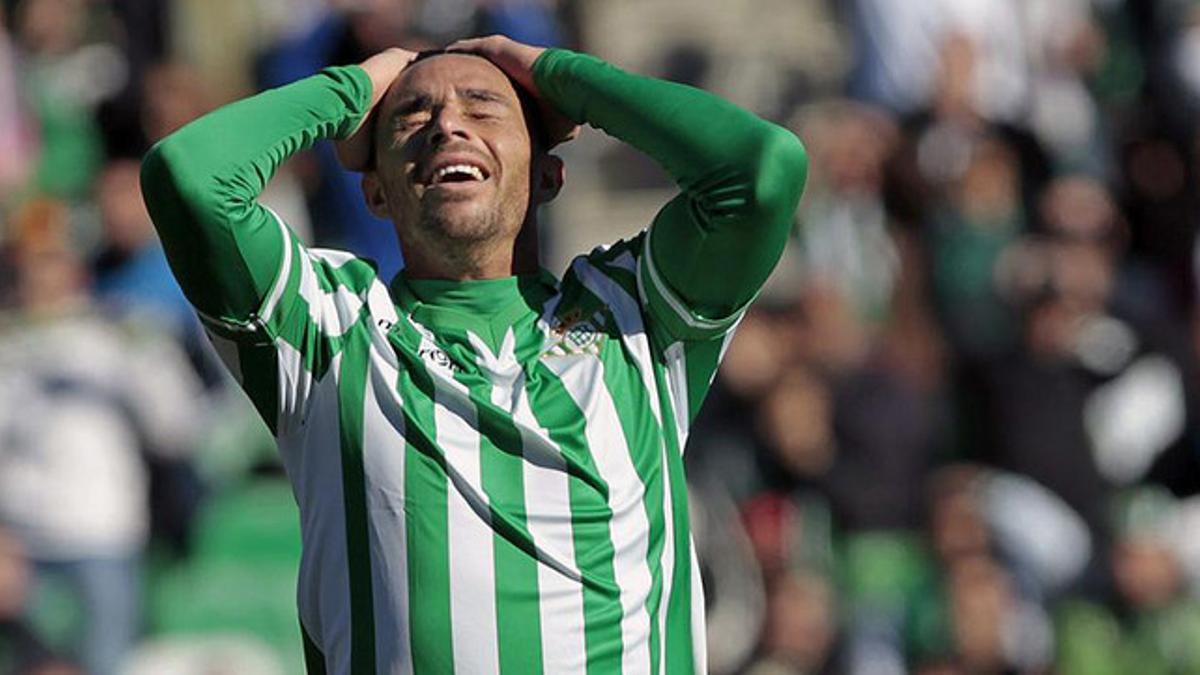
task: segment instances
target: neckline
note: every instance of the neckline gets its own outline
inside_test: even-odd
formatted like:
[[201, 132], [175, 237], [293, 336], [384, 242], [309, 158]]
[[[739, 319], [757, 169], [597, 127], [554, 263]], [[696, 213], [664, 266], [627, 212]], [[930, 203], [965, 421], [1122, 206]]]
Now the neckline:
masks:
[[433, 330], [447, 329], [459, 331], [468, 330], [482, 337], [493, 350], [498, 348], [505, 332], [521, 318], [531, 313], [540, 315], [544, 304], [557, 290], [557, 279], [543, 268], [540, 273], [479, 280], [409, 279], [402, 272], [396, 275], [391, 285], [393, 299], [402, 311]]

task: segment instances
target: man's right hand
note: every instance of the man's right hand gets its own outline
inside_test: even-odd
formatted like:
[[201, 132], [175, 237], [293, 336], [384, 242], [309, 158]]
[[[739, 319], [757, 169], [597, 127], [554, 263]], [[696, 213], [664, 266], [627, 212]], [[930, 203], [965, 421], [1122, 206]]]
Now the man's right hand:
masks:
[[370, 168], [374, 124], [378, 105], [383, 99], [391, 85], [405, 67], [417, 57], [417, 53], [397, 47], [393, 47], [375, 54], [358, 65], [368, 74], [372, 84], [372, 91], [369, 109], [354, 132], [345, 139], [335, 144], [336, 154], [341, 164], [348, 169], [355, 171], [364, 171]]

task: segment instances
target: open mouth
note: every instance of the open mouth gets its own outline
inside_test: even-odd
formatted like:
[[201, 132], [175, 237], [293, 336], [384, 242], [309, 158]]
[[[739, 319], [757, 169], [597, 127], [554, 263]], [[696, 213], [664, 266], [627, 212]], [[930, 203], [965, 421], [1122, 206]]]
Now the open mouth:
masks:
[[490, 178], [490, 172], [483, 164], [463, 158], [448, 158], [445, 160], [434, 163], [428, 171], [422, 173], [422, 178], [419, 182], [426, 187], [460, 184], [482, 183]]
[[430, 184], [473, 182], [474, 181], [482, 182], [486, 177], [482, 169], [478, 167], [464, 164], [457, 164], [444, 167], [436, 171], [431, 178]]

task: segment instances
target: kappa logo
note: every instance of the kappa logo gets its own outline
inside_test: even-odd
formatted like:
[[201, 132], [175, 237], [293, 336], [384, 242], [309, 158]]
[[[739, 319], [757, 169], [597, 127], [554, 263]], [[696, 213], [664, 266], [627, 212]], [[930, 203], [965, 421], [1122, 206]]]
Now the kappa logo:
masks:
[[417, 350], [418, 355], [422, 360], [431, 364], [436, 367], [456, 373], [462, 372], [461, 366], [454, 362], [444, 350], [436, 347], [423, 347]]
[[599, 354], [604, 335], [602, 329], [606, 323], [604, 312], [597, 312], [589, 318], [584, 319], [580, 310], [575, 309], [561, 317], [557, 317], [551, 331], [551, 344], [542, 356], [567, 356], [587, 354]]

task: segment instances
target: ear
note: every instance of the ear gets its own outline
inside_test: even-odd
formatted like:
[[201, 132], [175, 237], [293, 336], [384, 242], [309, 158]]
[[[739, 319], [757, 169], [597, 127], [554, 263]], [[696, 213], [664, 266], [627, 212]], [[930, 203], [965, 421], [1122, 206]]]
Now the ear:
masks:
[[565, 180], [565, 165], [559, 157], [548, 154], [542, 154], [535, 158], [532, 170], [532, 186], [531, 195], [535, 204], [544, 204], [553, 200], [559, 193]]
[[362, 174], [361, 186], [368, 209], [375, 216], [382, 219], [390, 219], [385, 191], [376, 171], [368, 170]]

